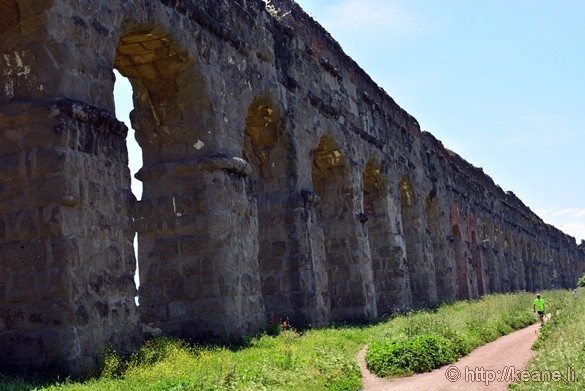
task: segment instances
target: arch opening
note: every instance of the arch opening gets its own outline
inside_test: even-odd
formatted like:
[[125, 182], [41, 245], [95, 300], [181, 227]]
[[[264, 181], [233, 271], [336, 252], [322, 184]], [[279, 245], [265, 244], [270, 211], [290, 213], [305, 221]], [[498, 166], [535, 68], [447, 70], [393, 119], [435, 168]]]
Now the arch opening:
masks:
[[172, 326], [172, 321], [191, 322], [205, 316], [199, 309], [203, 300], [201, 294], [207, 281], [211, 292], [218, 283], [212, 276], [213, 270], [204, 269], [205, 260], [213, 251], [205, 245], [209, 236], [205, 223], [196, 218], [205, 207], [200, 204], [205, 190], [205, 180], [189, 167], [194, 158], [210, 152], [206, 137], [210, 114], [208, 99], [194, 63], [183, 50], [166, 35], [155, 29], [147, 28], [129, 32], [122, 36], [116, 50], [114, 68], [129, 81], [133, 92], [129, 128], [134, 129], [137, 146], [128, 145], [142, 152], [141, 167], [134, 176], [142, 183], [141, 195], [133, 211], [138, 280], [139, 284], [139, 311], [142, 322], [159, 327], [173, 335], [195, 338], [198, 330], [179, 330]]
[[465, 300], [470, 298], [470, 283], [467, 259], [466, 260], [463, 238], [459, 226], [453, 225], [452, 231], [454, 255], [457, 267], [458, 298], [459, 299]]
[[484, 273], [484, 267], [479, 244], [476, 231], [472, 229], [471, 233], [470, 248], [471, 261], [473, 268], [475, 272], [475, 283], [477, 288], [474, 287], [474, 293], [478, 296], [483, 296], [486, 292]]
[[269, 318], [275, 316], [286, 317], [298, 324], [305, 321], [296, 310], [305, 306], [304, 296], [310, 291], [297, 271], [290, 267], [289, 262], [291, 247], [288, 241], [288, 227], [284, 223], [286, 210], [281, 206], [286, 204], [287, 197], [286, 170], [286, 148], [280, 143], [283, 138], [282, 112], [268, 97], [261, 97], [253, 100], [248, 109], [245, 122], [242, 155], [252, 168], [252, 173], [246, 184], [248, 194], [256, 208], [258, 251], [257, 256], [260, 273], [260, 283], [266, 311]]
[[417, 200], [409, 178], [405, 176], [401, 179], [400, 186], [400, 201], [403, 233], [405, 241], [408, 270], [412, 295], [412, 301], [414, 306], [421, 306], [432, 304], [436, 301], [436, 287], [434, 266], [426, 254], [425, 245], [421, 231], [423, 227], [421, 219], [417, 207]]
[[[132, 192], [137, 200], [140, 200], [142, 193], [142, 182], [135, 177], [142, 165], [142, 152], [140, 147], [136, 141], [135, 133], [130, 120], [130, 114], [133, 108], [132, 91], [132, 86], [129, 80], [114, 69], [115, 78], [114, 91], [114, 98], [116, 114], [117, 118], [125, 123], [128, 129], [126, 143], [128, 154], [128, 165], [130, 172], [131, 186]], [[138, 245], [136, 232], [132, 240], [134, 250], [136, 270], [134, 275], [134, 279], [137, 290], [140, 284], [139, 273], [139, 263], [137, 250]], [[139, 306], [139, 299], [137, 295], [134, 302]]]
[[408, 287], [406, 269], [400, 253], [396, 250], [397, 246], [392, 245], [392, 237], [390, 223], [391, 219], [389, 207], [389, 192], [387, 180], [382, 176], [382, 166], [372, 157], [368, 162], [363, 173], [363, 210], [367, 217], [367, 233], [370, 249], [378, 315], [387, 314], [398, 308], [402, 308], [408, 305], [409, 298], [404, 294]]
[[332, 320], [364, 320], [373, 316], [371, 306], [375, 306], [371, 284], [371, 271], [368, 279], [363, 268], [370, 266], [369, 262], [365, 265], [360, 265], [360, 252], [363, 248], [362, 239], [356, 230], [356, 222], [354, 202], [354, 192], [349, 179], [349, 171], [347, 159], [342, 153], [338, 143], [333, 137], [326, 135], [321, 138], [319, 144], [313, 152], [312, 177], [314, 191], [320, 196], [320, 202], [316, 209], [318, 222], [323, 234], [324, 251], [329, 287], [329, 300]]
[[444, 217], [440, 209], [438, 198], [433, 190], [427, 197], [425, 203], [425, 212], [427, 228], [431, 243], [431, 248], [435, 271], [435, 281], [438, 301], [451, 300], [458, 296], [453, 283], [456, 279], [456, 275], [453, 264], [448, 256], [448, 251], [447, 242], [443, 239], [445, 235], [441, 235], [441, 222]]

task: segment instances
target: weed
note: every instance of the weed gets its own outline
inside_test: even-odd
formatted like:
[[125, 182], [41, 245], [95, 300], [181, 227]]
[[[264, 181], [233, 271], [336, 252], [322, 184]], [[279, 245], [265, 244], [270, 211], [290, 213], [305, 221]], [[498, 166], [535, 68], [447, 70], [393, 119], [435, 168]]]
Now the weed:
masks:
[[271, 0], [263, 0], [265, 3], [265, 7], [268, 13], [274, 18], [279, 21], [281, 20], [289, 14], [292, 12], [288, 11], [290, 12], [282, 12], [281, 8], [276, 8], [272, 3], [271, 5]]
[[101, 377], [106, 378], [113, 378], [117, 377], [122, 376], [126, 367], [124, 360], [120, 357], [114, 349], [109, 347], [104, 350], [101, 368]]
[[373, 372], [381, 376], [398, 375], [410, 374], [414, 372], [424, 372], [429, 371], [441, 365], [453, 362], [459, 357], [453, 343], [446, 338], [433, 334], [424, 334], [410, 339], [396, 340], [381, 340], [373, 342], [369, 345], [367, 353], [365, 358], [369, 369]]

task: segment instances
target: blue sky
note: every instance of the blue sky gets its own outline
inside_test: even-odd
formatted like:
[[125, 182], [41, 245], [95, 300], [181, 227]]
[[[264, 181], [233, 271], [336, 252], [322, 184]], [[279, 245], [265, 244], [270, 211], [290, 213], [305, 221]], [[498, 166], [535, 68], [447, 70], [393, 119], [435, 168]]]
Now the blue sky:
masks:
[[[585, 158], [583, 138], [585, 134], [585, 0], [296, 0], [304, 10], [328, 30], [350, 56], [402, 107], [418, 120], [422, 129], [428, 131], [473, 165], [479, 167], [506, 191], [511, 191], [544, 220], [576, 238], [578, 242], [585, 239]], [[122, 79], [115, 84], [118, 118], [127, 121], [127, 113], [131, 108], [131, 96]], [[130, 134], [131, 168], [134, 173], [140, 166], [140, 153]]]
[[418, 120], [422, 129], [428, 131], [473, 165], [479, 167], [506, 191], [511, 191], [544, 220], [576, 238], [578, 242], [585, 239], [585, 89], [585, 0], [296, 0], [303, 9], [324, 27], [351, 57], [402, 107]]

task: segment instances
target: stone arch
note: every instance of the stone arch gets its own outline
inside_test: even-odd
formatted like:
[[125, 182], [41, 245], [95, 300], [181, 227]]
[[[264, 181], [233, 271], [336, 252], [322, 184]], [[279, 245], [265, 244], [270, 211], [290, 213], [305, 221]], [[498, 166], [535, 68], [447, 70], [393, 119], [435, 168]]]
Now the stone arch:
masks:
[[494, 254], [492, 241], [493, 241], [491, 230], [487, 219], [485, 217], [482, 221], [481, 230], [481, 242], [480, 246], [482, 250], [483, 258], [485, 263], [486, 277], [486, 282], [485, 286], [489, 293], [498, 292], [498, 270]]
[[[171, 145], [179, 139], [180, 126], [176, 126], [184, 119], [179, 102], [179, 74], [189, 68], [190, 63], [185, 52], [180, 50], [167, 35], [153, 29], [146, 28], [141, 30], [128, 32], [122, 35], [116, 50], [114, 67], [120, 74], [128, 79], [132, 87], [134, 107], [130, 115], [131, 122], [135, 132], [135, 137], [141, 149], [143, 166], [135, 176], [143, 183], [142, 200], [138, 202], [136, 216], [138, 268], [141, 284], [139, 291], [141, 316], [145, 322], [152, 322], [169, 320], [169, 310], [164, 303], [174, 300], [179, 300], [184, 288], [184, 280], [180, 271], [176, 270], [172, 260], [178, 256], [177, 233], [174, 229], [166, 230], [160, 226], [168, 227], [168, 223], [156, 224], [154, 220], [157, 212], [153, 205], [166, 203], [172, 205], [171, 211], [180, 215], [187, 214], [181, 198], [178, 205], [175, 196], [175, 183], [162, 183], [160, 173], [153, 176], [153, 171], [163, 163], [179, 160], [180, 156], [173, 156]], [[160, 273], [164, 262], [169, 273]], [[170, 213], [166, 212], [164, 217], [169, 218]], [[183, 147], [184, 153], [188, 149]]]
[[508, 284], [505, 288], [506, 292], [507, 290], [514, 291], [518, 289], [517, 283], [516, 268], [516, 262], [515, 247], [512, 242], [511, 238], [507, 232], [503, 232], [503, 254], [504, 266], [507, 271], [508, 280]]
[[400, 201], [403, 232], [406, 248], [406, 254], [413, 304], [417, 306], [427, 305], [436, 302], [436, 286], [434, 265], [428, 260], [421, 231], [423, 227], [421, 215], [414, 190], [408, 177], [404, 175], [400, 182]]
[[244, 132], [242, 155], [252, 168], [250, 176], [247, 180], [247, 194], [255, 202], [258, 231], [258, 260], [263, 297], [268, 317], [279, 316], [288, 318], [297, 324], [307, 323], [309, 319], [301, 313], [300, 309], [305, 308], [307, 298], [312, 291], [305, 280], [299, 273], [298, 265], [290, 265], [291, 249], [286, 221], [286, 205], [288, 194], [286, 179], [287, 159], [286, 146], [283, 145], [284, 139], [283, 110], [267, 92], [252, 101], [247, 110]]
[[456, 272], [452, 262], [448, 254], [448, 243], [444, 237], [444, 231], [441, 224], [444, 217], [444, 213], [440, 208], [438, 198], [435, 189], [428, 194], [425, 203], [425, 211], [427, 227], [431, 242], [435, 273], [437, 296], [437, 301], [441, 301], [454, 299], [457, 295], [456, 284]]
[[530, 255], [532, 260], [532, 268], [533, 286], [533, 290], [536, 291], [543, 289], [544, 284], [542, 270], [544, 265], [542, 259], [541, 252], [542, 254], [542, 249], [541, 244], [537, 243], [533, 243], [531, 250], [532, 250]]
[[282, 114], [280, 109], [275, 106], [270, 98], [266, 96], [254, 99], [248, 109], [245, 123], [243, 149], [243, 155], [246, 160], [253, 164], [252, 168], [259, 171], [257, 175], [267, 180], [273, 179], [274, 175], [271, 175], [270, 171], [272, 159], [271, 156], [272, 152], [277, 145], [279, 138], [282, 132]]
[[463, 233], [461, 229], [461, 225], [462, 221], [459, 210], [455, 204], [452, 204], [451, 209], [451, 234], [450, 239], [452, 243], [453, 255], [457, 270], [458, 299], [469, 299], [471, 296], [471, 289], [469, 267], [469, 263], [467, 259]]
[[[116, 51], [114, 66], [132, 84], [134, 108], [131, 119], [138, 143], [142, 149], [143, 165], [136, 177], [143, 182], [143, 194], [135, 209], [135, 227], [138, 234], [138, 257], [140, 277], [139, 310], [142, 323], [161, 329], [168, 334], [185, 338], [201, 339], [213, 335], [228, 338], [258, 329], [264, 322], [264, 307], [260, 292], [260, 282], [256, 257], [258, 252], [257, 227], [249, 221], [255, 210], [246, 195], [245, 179], [251, 171], [250, 166], [240, 158], [226, 155], [221, 149], [221, 137], [215, 130], [218, 116], [197, 59], [159, 28], [133, 26], [131, 30], [123, 33]], [[238, 237], [248, 238], [240, 242], [233, 239]]]
[[519, 290], [527, 290], [528, 285], [527, 266], [526, 268], [527, 262], [527, 246], [524, 236], [520, 241], [519, 246], [519, 250], [518, 252], [519, 256], [517, 268], [519, 275]]
[[493, 250], [495, 259], [495, 263], [498, 270], [499, 280], [499, 292], [504, 292], [508, 291], [510, 285], [509, 278], [509, 272], [506, 257], [507, 257], [506, 253], [509, 248], [509, 243], [505, 241], [504, 235], [497, 223], [494, 223], [493, 230]]
[[537, 271], [535, 255], [535, 251], [532, 243], [528, 243], [525, 247], [526, 251], [525, 256], [525, 267], [526, 289], [527, 291], [532, 292], [536, 290], [537, 282], [536, 284], [537, 276]]
[[[483, 270], [483, 261], [481, 255], [478, 238], [477, 237], [477, 233], [474, 229], [472, 232], [471, 230], [470, 245], [471, 260], [475, 274], [475, 282], [477, 286], [477, 295], [480, 296], [484, 295], [486, 293], [484, 273]], [[474, 291], [475, 294], [475, 288]]]
[[382, 174], [382, 165], [374, 158], [369, 158], [363, 173], [363, 211], [367, 218], [367, 229], [371, 258], [378, 314], [386, 314], [397, 308], [404, 308], [410, 300], [404, 293], [408, 288], [408, 278], [403, 258], [400, 253], [392, 243], [390, 222], [392, 218], [389, 208], [389, 194], [388, 181]]
[[313, 152], [312, 173], [313, 189], [320, 197], [320, 202], [316, 209], [317, 217], [323, 233], [325, 259], [328, 277], [330, 306], [332, 320], [362, 320], [371, 318], [375, 315], [375, 301], [373, 297], [373, 292], [370, 260], [361, 260], [355, 250], [360, 248], [362, 244], [356, 229], [356, 224], [360, 224], [356, 219], [353, 190], [349, 177], [349, 166], [347, 157], [343, 154], [337, 141], [331, 135], [326, 135], [321, 138], [317, 147]]
[[473, 295], [481, 296], [485, 294], [486, 290], [484, 273], [484, 264], [481, 251], [480, 250], [480, 245], [478, 236], [476, 219], [473, 213], [469, 212], [467, 220], [468, 224], [470, 258], [473, 271], [472, 283]]
[[383, 201], [385, 196], [388, 195], [387, 182], [381, 175], [381, 166], [376, 159], [370, 158], [367, 163], [363, 175], [363, 211], [369, 217], [375, 217], [384, 209], [381, 204]]
[[462, 233], [458, 225], [454, 225], [452, 228], [453, 246], [454, 254], [457, 267], [458, 295], [458, 299], [467, 299], [471, 297], [470, 292], [471, 290], [469, 280], [468, 265], [466, 260], [463, 240]]
[[[193, 138], [193, 129], [200, 129], [198, 136], [204, 136], [205, 113], [210, 107], [202, 85], [192, 89], [193, 85], [185, 80], [198, 78], [189, 71], [194, 71], [194, 60], [165, 34], [154, 29], [145, 29], [136, 31], [128, 32], [121, 37], [117, 48], [114, 66], [121, 74], [129, 79], [133, 89], [134, 109], [131, 114], [132, 125], [136, 131], [136, 138], [143, 152], [144, 167], [163, 162], [184, 159], [191, 153], [200, 149], [196, 141], [189, 145]], [[187, 101], [183, 96], [187, 92], [193, 93]], [[145, 186], [145, 194], [155, 190]]]

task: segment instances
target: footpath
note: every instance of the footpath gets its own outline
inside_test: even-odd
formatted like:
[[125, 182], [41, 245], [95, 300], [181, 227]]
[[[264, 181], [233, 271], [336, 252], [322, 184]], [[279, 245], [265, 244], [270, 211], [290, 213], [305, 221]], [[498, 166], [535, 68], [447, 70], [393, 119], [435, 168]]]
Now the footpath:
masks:
[[418, 374], [408, 377], [388, 379], [380, 378], [370, 373], [366, 366], [364, 359], [366, 348], [362, 349], [358, 354], [357, 358], [362, 374], [363, 391], [391, 391], [464, 390], [468, 391], [485, 390], [507, 390], [509, 384], [513, 383], [517, 373], [525, 369], [528, 362], [535, 352], [531, 350], [531, 346], [535, 342], [540, 325], [538, 323], [509, 334], [476, 349], [455, 363], [444, 366], [427, 373]]

